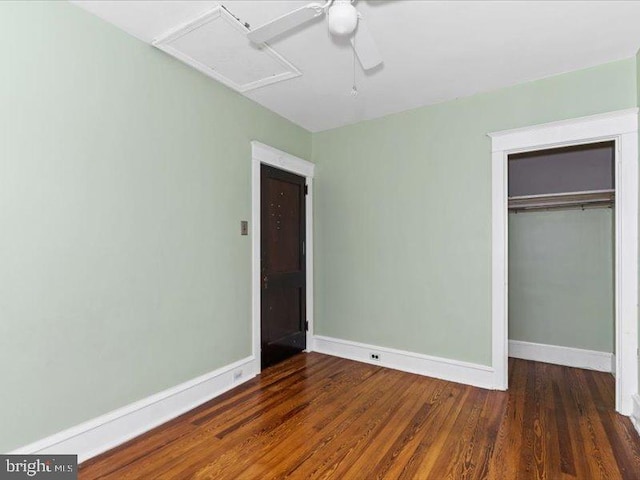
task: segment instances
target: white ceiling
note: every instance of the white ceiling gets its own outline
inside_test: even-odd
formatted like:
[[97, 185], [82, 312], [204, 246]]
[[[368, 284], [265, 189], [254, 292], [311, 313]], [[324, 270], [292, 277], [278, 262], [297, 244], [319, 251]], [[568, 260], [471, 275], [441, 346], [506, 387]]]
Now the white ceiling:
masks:
[[[366, 18], [384, 58], [384, 66], [366, 74], [358, 67], [356, 72], [359, 95], [354, 98], [350, 96], [352, 84], [352, 52], [348, 42], [340, 43], [329, 36], [324, 20], [314, 21], [269, 44], [302, 72], [302, 76], [244, 93], [250, 98], [308, 130], [316, 132], [388, 114], [478, 93], [633, 56], [640, 46], [640, 1], [480, 1], [358, 0], [356, 6]], [[148, 43], [159, 36], [221, 3], [237, 17], [254, 28], [311, 0], [138, 1], [105, 1], [79, 0], [73, 2]]]

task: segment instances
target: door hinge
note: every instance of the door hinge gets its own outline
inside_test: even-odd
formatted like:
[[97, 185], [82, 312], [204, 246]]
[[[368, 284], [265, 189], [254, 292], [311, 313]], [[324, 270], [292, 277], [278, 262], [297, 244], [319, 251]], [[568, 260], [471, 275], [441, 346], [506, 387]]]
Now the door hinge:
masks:
[[309, 329], [309, 325], [308, 321], [305, 321], [305, 331], [308, 331]]
[[305, 184], [304, 189], [305, 196], [306, 195], [308, 195], [308, 185]]

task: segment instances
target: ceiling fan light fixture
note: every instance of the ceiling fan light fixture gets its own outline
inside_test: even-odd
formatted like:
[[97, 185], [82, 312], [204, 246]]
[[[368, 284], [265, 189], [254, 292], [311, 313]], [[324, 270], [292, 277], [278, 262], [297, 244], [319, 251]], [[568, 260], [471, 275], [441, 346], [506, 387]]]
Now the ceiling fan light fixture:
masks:
[[358, 14], [355, 8], [351, 3], [350, 0], [336, 0], [329, 9], [328, 14], [328, 26], [331, 33], [337, 36], [344, 36], [349, 35], [354, 32], [358, 22]]
[[380, 65], [383, 61], [374, 39], [367, 26], [366, 18], [359, 13], [352, 4], [356, 0], [327, 0], [321, 3], [315, 2], [302, 6], [267, 23], [247, 32], [248, 39], [255, 44], [262, 44], [279, 35], [297, 28], [314, 18], [325, 15], [330, 33], [335, 36], [349, 37], [353, 49], [364, 70], [369, 70]]

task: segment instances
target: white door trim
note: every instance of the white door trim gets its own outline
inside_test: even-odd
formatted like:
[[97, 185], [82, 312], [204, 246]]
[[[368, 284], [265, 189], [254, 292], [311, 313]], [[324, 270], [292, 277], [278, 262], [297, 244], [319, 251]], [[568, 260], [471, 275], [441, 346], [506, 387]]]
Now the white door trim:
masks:
[[251, 141], [252, 151], [252, 265], [252, 352], [256, 362], [256, 371], [261, 372], [261, 285], [261, 253], [260, 217], [261, 195], [261, 164], [269, 165], [305, 177], [308, 191], [306, 202], [306, 233], [305, 237], [306, 265], [306, 314], [309, 327], [306, 336], [307, 351], [311, 351], [312, 347], [313, 331], [314, 292], [313, 283], [313, 180], [315, 164], [256, 141]]
[[503, 389], [508, 387], [508, 296], [507, 165], [508, 155], [513, 153], [609, 140], [615, 141], [616, 147], [615, 176], [616, 182], [615, 223], [615, 253], [616, 399], [616, 411], [629, 416], [632, 411], [632, 398], [638, 391], [638, 226], [638, 107], [619, 111], [489, 134], [492, 144], [492, 364], [496, 373], [496, 385]]

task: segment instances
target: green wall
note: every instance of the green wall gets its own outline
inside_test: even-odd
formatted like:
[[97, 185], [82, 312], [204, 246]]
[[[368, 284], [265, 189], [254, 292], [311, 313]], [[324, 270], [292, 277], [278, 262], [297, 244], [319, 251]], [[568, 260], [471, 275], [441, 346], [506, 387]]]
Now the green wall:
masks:
[[488, 365], [491, 361], [491, 268], [490, 141], [486, 133], [632, 107], [637, 104], [636, 61], [632, 58], [462, 99], [409, 111], [313, 135], [313, 158], [317, 165], [315, 212], [316, 298], [315, 327], [318, 334]]
[[250, 355], [251, 351], [250, 237], [239, 236], [240, 220], [250, 218], [250, 140], [256, 139], [309, 159], [312, 135], [245, 98], [67, 2], [0, 2], [2, 73], [0, 77], [0, 225], [0, 364], [3, 368], [0, 395], [0, 451], [10, 450]]
[[575, 210], [527, 212], [509, 215], [509, 339], [578, 348], [612, 353], [614, 349], [614, 232], [613, 211], [609, 209], [592, 209], [584, 211]]

